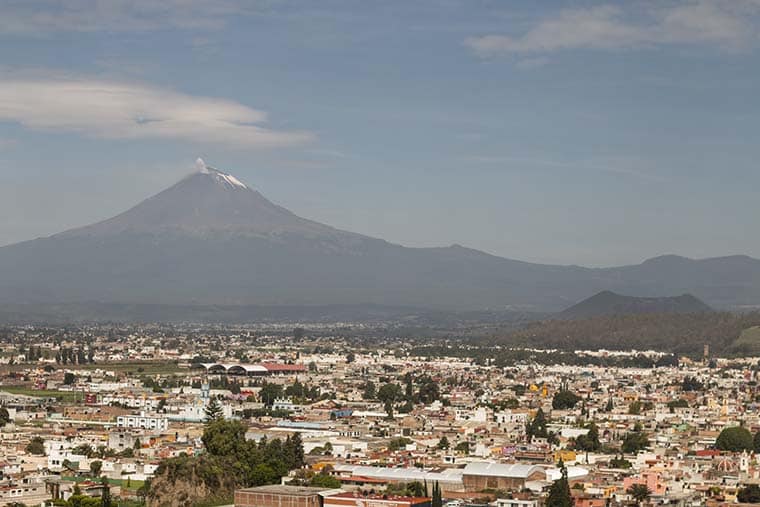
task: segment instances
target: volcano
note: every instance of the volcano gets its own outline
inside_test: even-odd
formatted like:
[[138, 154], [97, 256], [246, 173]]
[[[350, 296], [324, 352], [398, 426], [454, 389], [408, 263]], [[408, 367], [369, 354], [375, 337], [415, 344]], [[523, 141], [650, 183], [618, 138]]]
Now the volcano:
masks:
[[674, 256], [657, 257], [638, 265], [602, 269], [536, 264], [498, 257], [457, 245], [437, 248], [410, 248], [356, 233], [340, 230], [299, 216], [269, 200], [251, 186], [228, 173], [212, 167], [199, 159], [193, 172], [174, 185], [110, 219], [50, 236], [0, 248], [0, 303], [13, 304], [104, 303], [182, 305], [302, 305], [371, 304], [459, 310], [510, 309], [556, 311], [606, 289], [643, 298], [691, 293], [716, 309], [760, 304], [760, 261], [743, 255], [697, 260]]

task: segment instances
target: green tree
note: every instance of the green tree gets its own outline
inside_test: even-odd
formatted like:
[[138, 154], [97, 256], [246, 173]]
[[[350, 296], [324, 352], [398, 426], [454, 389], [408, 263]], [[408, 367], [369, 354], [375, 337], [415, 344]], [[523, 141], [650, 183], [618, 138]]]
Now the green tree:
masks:
[[102, 469], [102, 461], [96, 460], [95, 460], [90, 463], [90, 471], [92, 476], [95, 477], [99, 477], [100, 473]]
[[412, 443], [411, 439], [404, 437], [392, 438], [388, 443], [388, 449], [391, 451], [395, 451], [400, 450], [405, 448], [405, 446]]
[[407, 495], [415, 497], [420, 497], [424, 496], [424, 486], [421, 482], [417, 481], [413, 481], [413, 482], [407, 485]]
[[573, 507], [573, 501], [570, 490], [567, 474], [567, 470], [564, 465], [565, 464], [560, 463], [561, 476], [559, 480], [554, 481], [550, 489], [545, 505], [547, 507]]
[[634, 498], [639, 505], [643, 503], [652, 493], [650, 489], [644, 484], [632, 484], [626, 491], [630, 496]]
[[11, 421], [9, 413], [7, 409], [3, 407], [0, 407], [0, 427], [2, 427], [9, 423]]
[[752, 435], [746, 428], [739, 426], [726, 428], [721, 431], [716, 441], [716, 448], [722, 450], [736, 452], [746, 450], [750, 451], [754, 449], [754, 440]]
[[102, 487], [101, 502], [101, 507], [111, 507], [111, 501], [110, 486], [106, 477], [104, 476], [101, 482]]
[[688, 401], [684, 399], [677, 399], [679, 400], [674, 400], [670, 401], [667, 405], [670, 410], [671, 414], [672, 413], [674, 412], [676, 408], [688, 408], [689, 406]]
[[335, 477], [329, 475], [325, 473], [314, 474], [309, 483], [309, 486], [315, 487], [319, 487], [333, 489], [337, 489], [341, 487], [341, 481]]
[[430, 376], [426, 375], [418, 378], [418, 398], [421, 403], [428, 404], [440, 399], [440, 388], [437, 382], [433, 380]]
[[754, 484], [750, 484], [740, 489], [737, 494], [737, 500], [741, 503], [746, 503], [753, 504], [760, 503], [760, 486]]
[[364, 386], [363, 397], [364, 400], [370, 400], [375, 399], [377, 393], [375, 384], [371, 381], [367, 381]]
[[626, 433], [621, 448], [624, 453], [635, 454], [641, 450], [649, 446], [649, 440], [641, 425], [637, 423], [634, 427], [634, 431]]
[[388, 382], [382, 386], [377, 393], [377, 398], [383, 403], [389, 419], [393, 417], [393, 412], [394, 406], [402, 397], [402, 388], [397, 384]]
[[627, 460], [622, 456], [616, 456], [610, 460], [609, 465], [611, 468], [628, 469], [632, 468], [631, 462]]
[[589, 430], [587, 434], [578, 436], [575, 441], [575, 448], [576, 450], [593, 452], [601, 449], [601, 444], [599, 440], [599, 434], [598, 427], [592, 422], [587, 427]]
[[247, 443], [245, 439], [246, 428], [240, 421], [219, 419], [207, 423], [202, 436], [202, 441], [208, 453], [215, 456], [240, 457], [244, 455], [246, 449]]
[[271, 406], [277, 398], [281, 398], [283, 395], [283, 390], [282, 386], [277, 384], [271, 383], [264, 383], [261, 388], [259, 392], [259, 397], [264, 404], [268, 406]]
[[437, 480], [433, 486], [431, 503], [431, 507], [443, 507], [443, 502], [441, 489], [439, 484]]
[[686, 392], [695, 391], [701, 391], [705, 386], [695, 377], [685, 376], [682, 382], [682, 390]]
[[529, 439], [534, 437], [543, 438], [548, 438], [549, 434], [547, 428], [547, 420], [542, 408], [539, 408], [532, 420], [526, 425], [526, 433]]
[[255, 465], [252, 471], [251, 478], [251, 483], [256, 486], [274, 483], [278, 478], [276, 472], [272, 468], [272, 467], [265, 463], [260, 463]]
[[35, 435], [31, 440], [25, 449], [27, 453], [31, 454], [40, 455], [45, 455], [44, 440], [40, 437]]
[[66, 372], [64, 375], [63, 384], [66, 385], [72, 385], [75, 383], [76, 379], [76, 375], [70, 372]]
[[579, 402], [581, 398], [574, 393], [568, 390], [561, 390], [554, 395], [552, 402], [552, 408], [556, 410], [560, 410], [571, 409]]
[[300, 468], [304, 466], [305, 462], [304, 452], [302, 439], [299, 433], [295, 433], [292, 437], [287, 437], [283, 450], [284, 456], [286, 457], [288, 468], [292, 469], [296, 468]]
[[205, 409], [205, 420], [206, 424], [214, 422], [218, 420], [223, 419], [223, 413], [222, 408], [215, 397], [212, 397]]

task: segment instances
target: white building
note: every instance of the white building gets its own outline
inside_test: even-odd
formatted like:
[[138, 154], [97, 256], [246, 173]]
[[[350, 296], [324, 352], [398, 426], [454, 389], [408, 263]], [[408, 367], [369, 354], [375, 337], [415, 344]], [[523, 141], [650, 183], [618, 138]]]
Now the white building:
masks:
[[142, 412], [138, 415], [117, 416], [117, 427], [122, 428], [137, 428], [150, 430], [163, 431], [168, 430], [169, 425], [168, 420], [165, 416], [152, 415], [148, 415], [144, 412]]

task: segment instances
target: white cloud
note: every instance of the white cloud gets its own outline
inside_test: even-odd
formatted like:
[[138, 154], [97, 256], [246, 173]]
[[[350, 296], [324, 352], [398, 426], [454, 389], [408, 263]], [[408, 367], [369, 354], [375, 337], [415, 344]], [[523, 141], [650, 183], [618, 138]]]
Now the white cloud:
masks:
[[267, 119], [266, 113], [233, 101], [209, 97], [193, 96], [166, 89], [141, 84], [79, 78], [31, 78], [9, 79], [0, 77], [0, 121], [16, 122], [31, 129], [76, 132], [90, 137], [120, 139], [172, 139], [249, 148], [261, 148], [293, 145], [308, 141], [313, 136], [305, 132], [286, 132], [271, 130], [261, 126]]
[[662, 4], [650, 9], [627, 10], [617, 5], [601, 5], [589, 8], [564, 10], [553, 16], [542, 20], [522, 35], [489, 34], [466, 39], [465, 44], [482, 57], [500, 54], [530, 54], [577, 49], [609, 50], [648, 47], [670, 44], [697, 45], [701, 44], [712, 45], [728, 50], [735, 50], [745, 48], [757, 40], [760, 3], [755, 0], [687, 0], [676, 3]]
[[229, 17], [252, 12], [265, 3], [259, 1], [211, 0], [11, 0], [2, 2], [0, 6], [0, 33], [42, 34], [65, 31], [89, 32], [100, 31], [146, 31], [167, 28], [192, 29], [215, 29], [223, 27]]

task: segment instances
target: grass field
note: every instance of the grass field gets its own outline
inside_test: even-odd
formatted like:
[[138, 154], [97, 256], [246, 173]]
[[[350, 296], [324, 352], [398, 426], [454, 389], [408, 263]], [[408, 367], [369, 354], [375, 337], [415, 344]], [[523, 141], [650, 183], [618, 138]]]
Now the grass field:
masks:
[[13, 394], [23, 395], [37, 397], [49, 397], [56, 398], [61, 401], [68, 402], [75, 401], [82, 398], [82, 392], [75, 392], [51, 390], [39, 390], [26, 387], [10, 386], [0, 386], [0, 391], [4, 391]]
[[[135, 374], [172, 374], [176, 373], [187, 372], [189, 369], [178, 366], [175, 362], [157, 361], [141, 361], [139, 362], [109, 362], [80, 365], [51, 365], [57, 369], [63, 369], [67, 368], [91, 371], [97, 369]], [[28, 368], [41, 366], [42, 365], [27, 363], [20, 363], [22, 364], [6, 365], [0, 366], [0, 373], [18, 372]]]
[[[139, 489], [144, 483], [144, 481], [132, 480], [129, 481], [129, 487], [127, 487], [127, 479], [108, 479], [109, 484], [119, 486], [123, 489], [127, 489], [131, 491], [135, 491]], [[97, 480], [90, 477], [80, 477], [66, 476], [61, 478], [68, 481], [81, 482], [88, 480]]]

